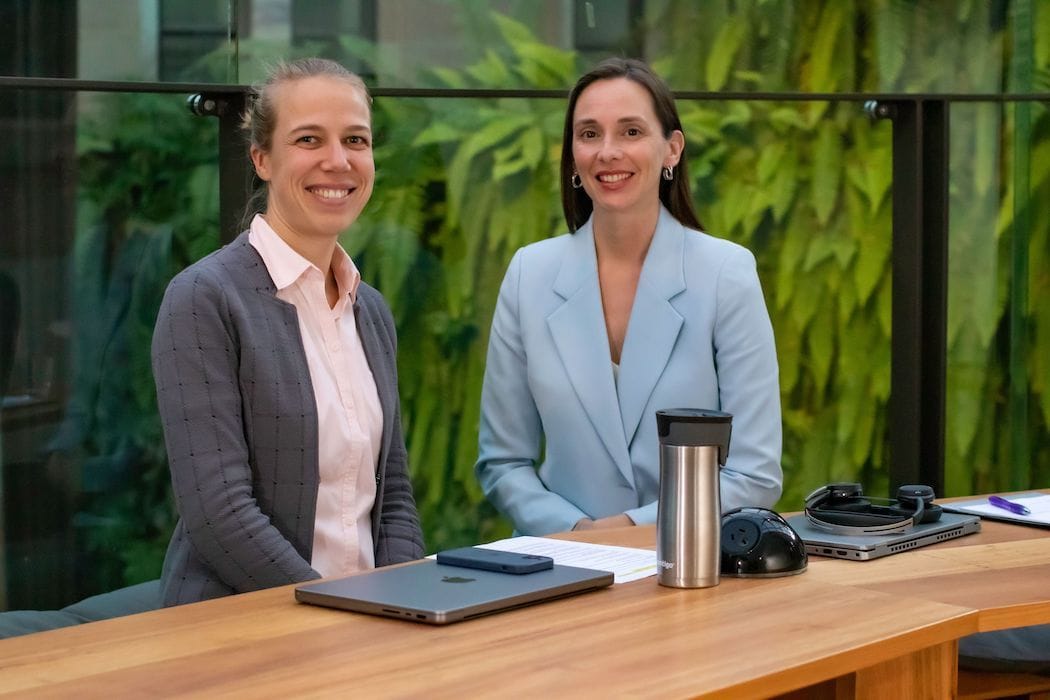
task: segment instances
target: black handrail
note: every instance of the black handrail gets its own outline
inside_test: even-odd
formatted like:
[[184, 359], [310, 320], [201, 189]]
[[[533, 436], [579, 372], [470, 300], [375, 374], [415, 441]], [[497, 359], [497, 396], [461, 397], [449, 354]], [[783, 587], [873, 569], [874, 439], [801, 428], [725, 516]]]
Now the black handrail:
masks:
[[[755, 100], [764, 101], [879, 102], [924, 101], [1012, 103], [1013, 102], [1050, 102], [1050, 93], [971, 93], [823, 92], [715, 91], [674, 90], [677, 99], [732, 101]], [[11, 88], [116, 92], [192, 93], [203, 92], [217, 94], [250, 93], [252, 85], [134, 81], [118, 81], [31, 77], [0, 76], [0, 88]], [[394, 87], [369, 86], [369, 92], [376, 97], [461, 98], [566, 98], [570, 89], [531, 89], [521, 88], [499, 89]]]

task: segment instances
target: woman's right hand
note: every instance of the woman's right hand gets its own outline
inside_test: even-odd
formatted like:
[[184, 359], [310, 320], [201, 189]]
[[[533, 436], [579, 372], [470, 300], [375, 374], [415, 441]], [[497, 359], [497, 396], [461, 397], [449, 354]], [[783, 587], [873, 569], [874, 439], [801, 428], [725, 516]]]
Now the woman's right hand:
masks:
[[625, 514], [605, 517], [596, 520], [588, 518], [582, 518], [573, 526], [573, 531], [577, 531], [621, 527], [627, 527], [636, 525], [630, 517]]

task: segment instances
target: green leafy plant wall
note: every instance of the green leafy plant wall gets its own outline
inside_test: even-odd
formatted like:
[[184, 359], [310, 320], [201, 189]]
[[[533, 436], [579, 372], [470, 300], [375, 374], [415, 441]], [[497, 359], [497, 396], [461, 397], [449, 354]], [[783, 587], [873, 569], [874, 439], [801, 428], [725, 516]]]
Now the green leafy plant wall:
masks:
[[52, 460], [62, 460], [77, 484], [75, 526], [80, 549], [77, 558], [84, 595], [157, 577], [174, 521], [169, 479], [150, 360], [150, 346], [155, 318], [165, 287], [176, 271], [218, 247], [218, 210], [217, 123], [189, 116], [183, 95], [130, 94], [86, 94], [81, 97], [81, 118], [78, 124], [79, 202], [72, 266], [74, 362], [70, 398], [58, 434], [48, 446]]
[[[872, 494], [888, 490], [886, 430], [890, 377], [891, 285], [891, 124], [870, 121], [856, 102], [680, 101], [698, 209], [709, 232], [743, 243], [755, 252], [777, 336], [785, 423], [785, 490], [779, 509], [798, 509], [806, 492], [830, 480], [859, 480]], [[386, 145], [377, 152], [377, 161], [416, 164], [377, 184], [380, 203], [346, 239], [368, 265], [377, 253], [376, 280], [391, 300], [402, 327], [403, 399], [420, 504], [433, 548], [490, 537], [504, 527], [480, 497], [471, 469], [476, 452], [477, 402], [492, 304], [505, 265], [518, 245], [566, 230], [557, 203], [562, 100], [377, 100], [377, 120]], [[709, 90], [797, 90], [832, 93], [957, 90], [960, 83], [992, 93], [1004, 72], [1004, 32], [987, 6], [978, 3], [931, 6], [911, 3], [669, 2], [652, 4], [641, 31], [660, 37], [675, 49], [651, 61], [671, 83]], [[1013, 272], [1009, 264], [1011, 181], [1002, 170], [1025, 145], [1012, 143], [1010, 111], [991, 104], [977, 110], [957, 105], [953, 121], [947, 495], [1008, 488], [1006, 425], [1004, 327], [1010, 301], [1004, 291]], [[585, 67], [573, 53], [542, 45], [524, 26], [498, 14], [484, 21], [491, 42], [467, 70], [432, 70], [431, 85], [450, 88], [555, 87], [570, 85]], [[1022, 316], [1032, 328], [1023, 350], [1031, 469], [1021, 487], [1046, 481], [1050, 466], [1045, 358], [1048, 348], [1036, 304]], [[1033, 217], [1030, 231], [1029, 299], [1046, 293], [1046, 218]], [[1049, 186], [1045, 159], [1032, 157], [1032, 202]], [[1041, 154], [1050, 125], [1045, 109], [1037, 108], [1030, 140]], [[1049, 33], [1041, 26], [1034, 55], [1045, 81]], [[924, 62], [957, 70], [950, 81], [920, 66]], [[391, 269], [390, 247], [405, 256]], [[373, 248], [381, 229], [392, 238]]]
[[[783, 511], [798, 509], [806, 492], [830, 480], [859, 480], [872, 494], [887, 491], [886, 415], [890, 381], [891, 279], [891, 129], [889, 122], [871, 122], [856, 102], [680, 101], [697, 204], [707, 231], [745, 244], [755, 252], [777, 336], [785, 426]], [[557, 164], [564, 102], [557, 100], [377, 100], [377, 121], [385, 138], [376, 160], [417, 165], [377, 184], [377, 197], [397, 204], [372, 208], [365, 222], [347, 235], [347, 244], [360, 250], [366, 267], [378, 253], [377, 281], [391, 299], [402, 328], [403, 397], [419, 499], [433, 547], [487, 538], [502, 528], [480, 496], [471, 469], [476, 451], [477, 406], [488, 326], [499, 278], [517, 246], [564, 230], [557, 198]], [[945, 17], [910, 3], [656, 3], [642, 30], [667, 26], [674, 53], [651, 61], [671, 83], [710, 90], [786, 90], [790, 85], [812, 93], [945, 89], [937, 78], [914, 68], [920, 59], [969, 71], [976, 91], [1002, 72], [1003, 32], [989, 31], [978, 4]], [[1000, 394], [1004, 392], [1002, 330], [1008, 300], [1002, 290], [1011, 273], [1003, 252], [1010, 238], [1009, 179], [999, 175], [1011, 152], [1009, 123], [994, 105], [953, 121], [948, 494], [1006, 488], [1008, 480], [1000, 434], [1008, 419]], [[521, 23], [493, 14], [488, 48], [467, 70], [433, 70], [432, 85], [454, 88], [569, 86], [585, 67], [572, 53], [542, 45]], [[1046, 479], [1048, 465], [1045, 377], [1046, 335], [1035, 332], [1024, 349], [1028, 370], [1033, 484]], [[1045, 292], [1046, 221], [1031, 230], [1031, 299]], [[1032, 193], [1048, 186], [1046, 172], [1033, 159]], [[956, 42], [923, 44], [921, 32], [935, 28]], [[1046, 143], [1047, 114], [1039, 111], [1032, 141]], [[925, 46], [929, 53], [905, 62], [901, 55]], [[391, 268], [390, 247], [405, 255]], [[392, 238], [373, 248], [381, 229]], [[420, 203], [410, 214], [402, 205]]]
[[[859, 480], [871, 494], [887, 489], [886, 419], [890, 352], [891, 155], [889, 122], [871, 122], [857, 103], [820, 101], [680, 101], [693, 187], [701, 219], [710, 233], [740, 242], [755, 252], [777, 339], [785, 426], [783, 511], [799, 509], [804, 493], [830, 480]], [[504, 268], [518, 246], [562, 232], [557, 176], [564, 99], [397, 98], [375, 100], [377, 184], [366, 214], [342, 239], [366, 278], [387, 296], [398, 322], [401, 395], [411, 467], [429, 551], [508, 535], [509, 525], [485, 502], [474, 478], [479, 402], [489, 324]], [[1030, 230], [1015, 232], [1014, 202], [1028, 202], [1043, 214], [1050, 190], [1050, 119], [1044, 106], [1033, 106], [1025, 142], [1016, 142], [1011, 107], [953, 104], [949, 328], [948, 495], [1005, 488], [1008, 484], [1007, 392], [1020, 381], [1029, 408], [1024, 423], [1030, 469], [1025, 486], [1050, 482], [1050, 305], [1038, 302], [1050, 294], [1050, 216], [1029, 215]], [[1004, 25], [985, 2], [796, 2], [765, 0], [701, 3], [669, 0], [648, 3], [635, 40], [670, 84], [698, 90], [844, 92], [938, 91], [946, 85], [993, 93], [1007, 69]], [[466, 2], [457, 9], [480, 41], [465, 69], [433, 68], [419, 79], [429, 87], [567, 89], [587, 66], [577, 54], [543, 44], [523, 23]], [[165, 496], [142, 497], [142, 490], [167, 478], [156, 448], [159, 431], [146, 374], [134, 378], [135, 424], [113, 423], [107, 429], [149, 446], [137, 473], [109, 496], [130, 544], [119, 551], [127, 580], [156, 575], [171, 512]], [[214, 186], [203, 174], [214, 150], [192, 166], [167, 162], [140, 175], [146, 184], [167, 177], [174, 206], [149, 229], [160, 249], [150, 269], [171, 272], [215, 245]], [[1028, 242], [1021, 378], [1007, 376], [1013, 265], [1011, 242], [1020, 235]], [[1033, 90], [1050, 91], [1050, 14], [1044, 4], [1013, 3], [1036, 13], [1030, 79]], [[358, 40], [346, 38], [341, 56], [367, 66], [383, 83], [384, 53]], [[151, 321], [144, 313], [135, 327], [136, 368], [144, 367]], [[126, 144], [129, 161], [156, 146], [123, 140], [118, 130], [83, 137]], [[1030, 164], [1030, 199], [1011, 190], [1016, 159]], [[101, 170], [94, 182], [100, 195], [129, 189]], [[118, 220], [148, 220], [143, 207], [120, 206]], [[155, 138], [168, 142], [174, 117], [155, 122]], [[107, 155], [101, 146], [81, 154], [83, 167]]]

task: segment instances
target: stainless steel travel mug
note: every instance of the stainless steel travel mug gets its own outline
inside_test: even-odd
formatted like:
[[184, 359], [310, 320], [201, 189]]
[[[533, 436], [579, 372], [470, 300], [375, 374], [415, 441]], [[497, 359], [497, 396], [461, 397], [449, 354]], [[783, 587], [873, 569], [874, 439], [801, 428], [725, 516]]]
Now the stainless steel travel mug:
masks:
[[728, 453], [732, 416], [727, 413], [703, 409], [665, 409], [656, 412], [660, 449], [660, 472], [657, 526], [657, 547], [658, 581], [661, 585], [683, 588], [713, 587], [719, 583], [721, 514], [719, 473]]

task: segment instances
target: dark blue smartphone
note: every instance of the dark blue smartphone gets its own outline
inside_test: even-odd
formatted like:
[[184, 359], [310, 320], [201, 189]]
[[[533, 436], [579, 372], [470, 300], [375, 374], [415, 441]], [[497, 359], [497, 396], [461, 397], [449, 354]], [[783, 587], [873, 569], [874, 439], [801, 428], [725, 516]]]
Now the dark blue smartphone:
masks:
[[439, 552], [435, 558], [439, 564], [515, 574], [526, 574], [553, 568], [553, 559], [546, 556], [475, 547], [466, 547]]

